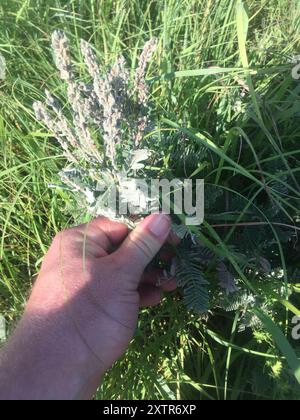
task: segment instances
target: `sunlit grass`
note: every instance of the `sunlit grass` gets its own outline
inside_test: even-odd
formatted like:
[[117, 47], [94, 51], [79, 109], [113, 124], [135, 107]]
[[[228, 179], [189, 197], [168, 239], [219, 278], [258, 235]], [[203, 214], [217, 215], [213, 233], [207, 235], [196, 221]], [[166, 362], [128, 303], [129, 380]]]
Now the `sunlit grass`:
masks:
[[[57, 180], [57, 173], [64, 164], [60, 149], [52, 137], [43, 130], [33, 115], [32, 102], [43, 97], [43, 90], [46, 86], [63, 99], [64, 90], [54, 66], [50, 49], [50, 35], [55, 28], [63, 29], [71, 39], [78, 72], [84, 74], [78, 44], [81, 37], [95, 44], [101, 65], [105, 68], [121, 51], [133, 68], [143, 43], [153, 35], [159, 39], [158, 53], [149, 68], [148, 76], [152, 86], [153, 107], [161, 118], [157, 123], [160, 128], [171, 133], [179, 132], [184, 146], [159, 143], [164, 163], [176, 155], [177, 166], [170, 169], [178, 176], [194, 174], [227, 191], [244, 197], [243, 210], [237, 215], [219, 214], [219, 219], [207, 214], [207, 227], [201, 230], [202, 239], [228, 256], [239, 274], [244, 274], [236, 262], [230, 240], [237, 233], [234, 225], [218, 243], [219, 228], [210, 227], [217, 224], [247, 222], [247, 211], [258, 197], [267, 191], [276, 206], [282, 209], [292, 226], [299, 207], [299, 189], [300, 83], [292, 79], [290, 59], [300, 51], [300, 9], [298, 0], [245, 1], [248, 7], [249, 27], [247, 40], [243, 38], [243, 22], [236, 20], [237, 0], [163, 0], [159, 1], [93, 0], [0, 0], [0, 51], [7, 61], [7, 78], [0, 83], [0, 314], [5, 315], [11, 329], [22, 312], [31, 284], [53, 235], [62, 228], [72, 224], [70, 195], [64, 191], [47, 187]], [[238, 333], [235, 313], [216, 312], [208, 324], [183, 308], [178, 293], [173, 293], [159, 308], [142, 311], [136, 337], [124, 357], [107, 375], [97, 394], [97, 398], [202, 399], [231, 399], [300, 398], [300, 391], [269, 332], [256, 336], [249, 331]], [[263, 208], [258, 209], [262, 220], [269, 225], [285, 282], [289, 280], [287, 255], [275, 228]], [[289, 310], [279, 305], [278, 314], [282, 329], [288, 335]], [[209, 150], [209, 164], [201, 162], [201, 146]], [[195, 150], [195, 143], [199, 142], [198, 155], [182, 156], [182, 150]], [[299, 343], [291, 343], [299, 356]], [[292, 303], [299, 308], [299, 299], [296, 295]], [[253, 279], [245, 278], [251, 288]]]

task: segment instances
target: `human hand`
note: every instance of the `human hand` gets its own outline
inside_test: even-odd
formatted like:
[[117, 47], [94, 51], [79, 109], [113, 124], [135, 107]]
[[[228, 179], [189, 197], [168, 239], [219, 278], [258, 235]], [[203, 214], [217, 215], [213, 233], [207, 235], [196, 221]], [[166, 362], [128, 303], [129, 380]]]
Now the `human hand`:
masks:
[[[160, 302], [162, 290], [172, 290], [176, 287], [175, 280], [165, 283], [163, 287], [157, 287], [158, 279], [162, 274], [158, 269], [145, 273], [145, 269], [160, 249], [170, 234], [170, 220], [168, 216], [159, 214], [148, 216], [130, 235], [125, 225], [102, 218], [95, 219], [91, 223], [63, 231], [56, 236], [43, 262], [41, 270], [26, 308], [25, 313], [0, 362], [0, 369], [5, 367], [3, 360], [11, 364], [12, 372], [22, 370], [31, 383], [26, 386], [20, 379], [15, 393], [24, 398], [29, 394], [36, 398], [84, 398], [90, 397], [96, 389], [101, 376], [122, 354], [128, 345], [134, 334], [140, 305], [154, 305]], [[14, 351], [21, 341], [23, 348], [23, 358], [19, 356], [17, 362], [12, 362], [8, 350]], [[52, 389], [49, 395], [49, 383]]]

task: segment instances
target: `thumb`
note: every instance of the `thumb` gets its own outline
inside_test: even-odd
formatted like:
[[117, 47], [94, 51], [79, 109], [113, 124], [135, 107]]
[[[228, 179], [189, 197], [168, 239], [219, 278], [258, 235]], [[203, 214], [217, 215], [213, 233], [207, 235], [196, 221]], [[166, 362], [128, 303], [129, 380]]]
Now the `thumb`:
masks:
[[171, 221], [168, 215], [162, 214], [152, 214], [142, 221], [128, 236], [117, 251], [118, 257], [122, 265], [122, 269], [131, 274], [141, 276], [147, 266], [159, 251], [162, 246], [168, 237], [171, 229]]

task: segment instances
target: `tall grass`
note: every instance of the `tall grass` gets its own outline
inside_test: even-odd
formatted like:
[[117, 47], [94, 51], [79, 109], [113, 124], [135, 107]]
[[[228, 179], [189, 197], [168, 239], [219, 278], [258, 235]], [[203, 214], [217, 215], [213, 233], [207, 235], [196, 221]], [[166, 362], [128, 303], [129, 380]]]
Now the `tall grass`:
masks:
[[[149, 0], [0, 0], [0, 51], [7, 61], [7, 78], [0, 82], [0, 261], [0, 313], [5, 316], [11, 329], [21, 314], [35, 274], [54, 234], [60, 229], [73, 223], [70, 210], [72, 203], [70, 196], [62, 190], [49, 189], [47, 184], [56, 182], [58, 170], [65, 164], [58, 145], [33, 117], [32, 102], [41, 99], [45, 85], [60, 97], [64, 95], [50, 52], [50, 36], [54, 29], [63, 29], [72, 41], [79, 72], [84, 78], [82, 60], [78, 47], [79, 39], [84, 38], [95, 45], [104, 69], [121, 51], [134, 68], [138, 54], [145, 41], [155, 35], [159, 40], [158, 52], [149, 69], [148, 76], [152, 86], [153, 107], [166, 119], [160, 121], [162, 130], [178, 133], [184, 148], [168, 144], [160, 146], [164, 163], [177, 153], [178, 166], [171, 169], [180, 175], [190, 167], [189, 175], [203, 176], [212, 184], [228, 190], [230, 177], [236, 176], [235, 192], [247, 197], [243, 211], [233, 219], [234, 223], [242, 222], [250, 202], [268, 187], [268, 193], [287, 216], [299, 210], [299, 195], [298, 172], [300, 124], [300, 83], [292, 79], [289, 59], [300, 52], [300, 9], [298, 0], [244, 1], [245, 8], [239, 9], [240, 0]], [[95, 398], [208, 399], [271, 399], [300, 398], [300, 389], [275, 344], [271, 332], [237, 333], [237, 314], [216, 312], [208, 324], [183, 308], [176, 293], [165, 299], [159, 308], [142, 311], [135, 339], [125, 355], [106, 376]], [[199, 233], [212, 246], [219, 242], [224, 253], [235, 263], [235, 254], [228, 244], [237, 231], [233, 226], [225, 240], [220, 238], [208, 214], [206, 229]], [[289, 281], [286, 257], [275, 227], [271, 226], [285, 281]], [[214, 165], [201, 161], [200, 155], [182, 155], [182, 150], [188, 151], [196, 142], [209, 151], [209, 159]], [[289, 319], [291, 305], [277, 311], [283, 315], [281, 328], [289, 339]], [[279, 174], [266, 166], [275, 168], [278, 162], [285, 167]], [[224, 216], [219, 224], [233, 222]], [[293, 342], [293, 347], [299, 355], [299, 343]], [[293, 304], [299, 307], [299, 299], [295, 297]], [[248, 9], [249, 22], [243, 14]], [[284, 174], [292, 181], [287, 183]]]

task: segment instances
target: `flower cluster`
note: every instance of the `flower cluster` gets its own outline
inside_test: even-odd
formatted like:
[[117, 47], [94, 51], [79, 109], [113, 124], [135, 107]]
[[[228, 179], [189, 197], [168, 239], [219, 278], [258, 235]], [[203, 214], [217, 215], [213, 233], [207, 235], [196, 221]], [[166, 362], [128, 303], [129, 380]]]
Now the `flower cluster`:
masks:
[[138, 153], [146, 158], [150, 154], [146, 151], [142, 151], [141, 147], [143, 136], [149, 125], [149, 93], [147, 84], [145, 80], [147, 65], [150, 61], [157, 46], [157, 40], [153, 38], [146, 43], [140, 56], [134, 78], [131, 80], [126, 66], [126, 62], [123, 56], [119, 57], [116, 63], [103, 75], [98, 64], [96, 55], [88, 42], [81, 40], [80, 44], [82, 56], [91, 80], [89, 84], [77, 81], [72, 60], [69, 42], [64, 32], [60, 31], [55, 31], [52, 36], [52, 46], [55, 64], [60, 74], [61, 79], [65, 82], [71, 120], [70, 122], [58, 101], [49, 91], [45, 91], [46, 99], [45, 104], [39, 101], [34, 103], [34, 108], [37, 119], [43, 122], [60, 144], [64, 155], [71, 166], [62, 171], [61, 179], [71, 190], [76, 191], [86, 198], [89, 210], [94, 216], [100, 213], [112, 216], [110, 209], [105, 209], [100, 204], [97, 188], [98, 182], [106, 183], [108, 188], [111, 183], [120, 181], [119, 171], [125, 172], [123, 151], [127, 148], [130, 152], [129, 161], [135, 160]]

